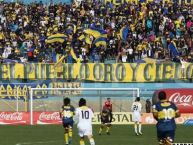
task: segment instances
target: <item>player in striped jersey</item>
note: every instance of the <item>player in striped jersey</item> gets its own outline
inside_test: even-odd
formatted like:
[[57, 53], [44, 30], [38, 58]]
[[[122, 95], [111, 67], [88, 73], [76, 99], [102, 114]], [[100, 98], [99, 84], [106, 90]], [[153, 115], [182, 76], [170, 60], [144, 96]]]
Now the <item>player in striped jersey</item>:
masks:
[[62, 117], [63, 126], [65, 130], [64, 134], [64, 138], [66, 145], [70, 144], [72, 140], [72, 133], [73, 121], [73, 117], [75, 114], [75, 110], [73, 106], [71, 105], [70, 104], [70, 99], [68, 98], [64, 98], [64, 104], [61, 109], [60, 114], [61, 119]]
[[153, 105], [153, 115], [154, 117], [157, 121], [157, 126], [156, 124], [157, 130], [157, 137], [160, 145], [172, 145], [172, 144], [174, 141], [176, 127], [175, 118], [180, 117], [180, 113], [178, 109], [174, 103], [167, 100], [166, 94], [164, 91], [160, 91], [162, 92], [159, 92], [158, 97], [160, 101]]

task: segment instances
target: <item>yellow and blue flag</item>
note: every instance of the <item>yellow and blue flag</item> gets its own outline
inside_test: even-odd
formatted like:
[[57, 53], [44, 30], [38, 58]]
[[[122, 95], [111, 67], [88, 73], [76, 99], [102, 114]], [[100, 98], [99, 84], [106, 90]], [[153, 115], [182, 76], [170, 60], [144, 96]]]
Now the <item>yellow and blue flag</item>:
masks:
[[75, 26], [73, 23], [71, 23], [67, 24], [68, 29], [67, 27], [67, 32], [71, 32], [70, 31], [75, 34], [77, 30], [76, 24]]
[[126, 41], [129, 33], [129, 28], [126, 26], [125, 26], [121, 28], [120, 32], [120, 36], [122, 40]]
[[56, 52], [52, 53], [53, 62], [56, 63], [58, 62], [61, 56], [61, 54], [55, 53]]
[[73, 59], [78, 63], [82, 62], [81, 61], [80, 58], [77, 57], [75, 53], [73, 48], [71, 48], [70, 51], [70, 53]]
[[100, 38], [96, 38], [94, 41], [94, 43], [97, 47], [101, 45], [106, 46], [107, 44], [107, 38], [103, 37], [98, 37]]
[[168, 46], [168, 48], [171, 52], [173, 57], [179, 56], [179, 52], [176, 46], [175, 42], [172, 41]]
[[87, 34], [91, 35], [96, 38], [103, 36], [101, 37], [107, 37], [107, 32], [104, 30], [100, 28], [98, 28], [94, 26], [90, 27], [90, 28], [85, 30], [84, 32]]
[[86, 36], [82, 34], [78, 39], [81, 41], [85, 41], [87, 44], [91, 45], [92, 43], [92, 41], [89, 36]]
[[63, 60], [64, 60], [66, 56], [62, 55], [64, 56], [60, 56], [59, 60], [55, 63], [55, 69], [57, 72], [61, 72], [62, 68], [61, 65], [62, 67]]
[[89, 36], [86, 36], [85, 38], [85, 42], [90, 45], [92, 44], [92, 41]]
[[63, 34], [58, 33], [53, 35], [52, 35], [47, 38], [46, 43], [55, 43], [56, 42], [63, 43], [67, 37], [67, 36]]
[[85, 37], [83, 33], [82, 35], [78, 37], [78, 40], [83, 41], [85, 40]]

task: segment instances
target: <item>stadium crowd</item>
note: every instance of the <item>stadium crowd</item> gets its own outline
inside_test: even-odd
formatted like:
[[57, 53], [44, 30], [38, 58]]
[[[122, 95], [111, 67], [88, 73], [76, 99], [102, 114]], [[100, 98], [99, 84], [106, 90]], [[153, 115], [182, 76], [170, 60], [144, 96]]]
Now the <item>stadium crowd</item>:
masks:
[[[112, 60], [118, 62], [137, 62], [141, 61], [145, 58], [151, 58], [154, 60], [173, 61], [178, 62], [182, 58], [188, 62], [193, 62], [193, 5], [187, 4], [167, 3], [155, 3], [142, 3], [136, 4], [134, 3], [117, 5], [117, 6], [110, 2], [105, 4], [95, 1], [91, 3], [89, 2], [73, 3], [72, 5], [54, 4], [45, 5], [41, 3], [34, 3], [27, 5], [20, 3], [7, 3], [1, 2], [0, 7], [0, 56], [1, 62], [35, 62], [50, 63], [57, 62], [63, 55], [65, 62], [72, 63], [78, 61], [74, 58], [74, 54], [82, 62], [104, 62], [107, 60]], [[85, 32], [88, 28], [93, 27], [100, 29], [105, 30], [107, 36], [105, 40], [106, 42], [99, 45], [94, 45], [95, 37]], [[124, 40], [121, 35], [124, 33]], [[74, 53], [72, 54], [72, 48]]]

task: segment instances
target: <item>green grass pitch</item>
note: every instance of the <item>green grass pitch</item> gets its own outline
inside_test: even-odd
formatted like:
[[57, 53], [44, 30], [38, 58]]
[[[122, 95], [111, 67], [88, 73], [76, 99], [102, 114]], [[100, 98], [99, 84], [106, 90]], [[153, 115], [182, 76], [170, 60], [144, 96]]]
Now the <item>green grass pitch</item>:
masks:
[[[0, 145], [64, 145], [63, 136], [63, 130], [62, 126], [58, 125], [44, 125], [40, 126], [0, 126]], [[135, 136], [132, 125], [114, 125], [113, 127], [112, 125], [111, 135], [106, 135], [104, 132], [104, 134], [100, 136], [97, 134], [99, 127], [100, 126], [94, 126], [94, 136], [96, 144], [97, 145], [156, 145], [158, 144], [156, 138], [156, 129], [154, 125], [148, 126], [143, 126], [143, 135], [141, 136]], [[179, 125], [177, 128], [176, 134], [176, 138], [175, 142], [192, 142], [193, 144], [193, 126], [185, 126]], [[74, 128], [73, 141], [72, 145], [79, 145], [79, 138], [77, 134], [77, 130], [75, 126]], [[89, 145], [88, 141], [85, 145]]]

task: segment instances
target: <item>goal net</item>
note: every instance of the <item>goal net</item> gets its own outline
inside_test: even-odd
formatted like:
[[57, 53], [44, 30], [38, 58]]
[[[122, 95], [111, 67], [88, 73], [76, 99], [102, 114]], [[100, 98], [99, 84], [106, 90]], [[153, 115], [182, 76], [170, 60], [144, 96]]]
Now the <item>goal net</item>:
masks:
[[33, 113], [39, 111], [59, 111], [61, 107], [63, 104], [63, 100], [65, 97], [69, 97], [71, 99], [71, 103], [74, 107], [78, 107], [78, 102], [80, 98], [85, 98], [87, 101], [87, 106], [89, 106], [96, 112], [100, 112], [107, 98], [111, 98], [111, 101], [113, 105], [113, 111], [116, 112], [129, 112], [131, 109], [131, 104], [137, 96], [138, 98], [139, 96], [139, 88], [31, 88], [30, 93], [29, 107], [30, 113], [30, 124], [33, 124]]

